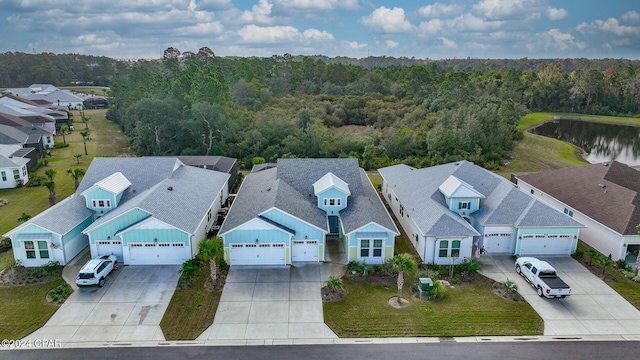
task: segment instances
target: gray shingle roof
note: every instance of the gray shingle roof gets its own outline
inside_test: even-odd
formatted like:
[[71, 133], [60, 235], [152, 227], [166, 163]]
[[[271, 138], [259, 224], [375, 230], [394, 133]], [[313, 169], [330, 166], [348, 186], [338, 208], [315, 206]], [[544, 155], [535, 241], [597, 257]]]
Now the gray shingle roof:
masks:
[[480, 209], [469, 216], [483, 226], [496, 226], [501, 225], [519, 227], [583, 227], [581, 224], [514, 187], [512, 183], [468, 161], [463, 161], [422, 169], [415, 169], [406, 165], [397, 165], [378, 170], [385, 180], [396, 194], [406, 210], [425, 235], [445, 234], [458, 236], [463, 229], [472, 230], [471, 226], [458, 215], [447, 208], [444, 197], [438, 188], [451, 174], [470, 185], [486, 197], [480, 200]]
[[328, 227], [326, 213], [318, 208], [313, 184], [330, 171], [348, 184], [351, 194], [348, 200], [348, 207], [340, 213], [345, 233], [348, 233], [372, 222], [397, 232], [397, 229], [364, 172], [358, 165], [357, 159], [279, 159], [276, 167], [254, 172], [246, 176], [241, 188], [220, 231], [222, 234], [258, 216], [261, 212], [274, 207], [293, 215], [324, 230]]

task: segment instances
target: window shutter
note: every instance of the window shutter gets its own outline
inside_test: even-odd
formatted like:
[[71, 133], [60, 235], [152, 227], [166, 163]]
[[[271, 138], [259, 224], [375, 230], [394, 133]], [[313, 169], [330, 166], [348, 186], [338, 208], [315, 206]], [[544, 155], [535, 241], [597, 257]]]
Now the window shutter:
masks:
[[458, 205], [458, 209], [461, 209], [462, 207], [462, 202], [459, 202]]
[[467, 205], [467, 209], [471, 209], [471, 202], [468, 202]]

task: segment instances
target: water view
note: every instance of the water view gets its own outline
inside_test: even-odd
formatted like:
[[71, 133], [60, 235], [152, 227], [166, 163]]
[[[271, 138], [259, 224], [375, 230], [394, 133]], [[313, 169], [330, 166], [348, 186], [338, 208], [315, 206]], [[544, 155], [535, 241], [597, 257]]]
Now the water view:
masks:
[[614, 125], [583, 121], [561, 119], [548, 122], [531, 130], [532, 133], [559, 139], [577, 146], [584, 150], [585, 154], [585, 160], [591, 163], [600, 163], [615, 160], [630, 166], [640, 166], [640, 127]]

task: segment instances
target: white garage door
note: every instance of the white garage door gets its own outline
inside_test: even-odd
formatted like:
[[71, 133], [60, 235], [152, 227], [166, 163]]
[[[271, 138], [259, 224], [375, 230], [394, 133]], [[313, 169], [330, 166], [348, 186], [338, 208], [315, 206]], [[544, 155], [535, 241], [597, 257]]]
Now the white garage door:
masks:
[[571, 250], [572, 239], [571, 235], [524, 235], [522, 241], [520, 255], [571, 255]]
[[318, 250], [319, 252], [318, 240], [292, 240], [291, 257], [291, 262], [318, 262]]
[[122, 244], [120, 240], [106, 240], [102, 241], [97, 241], [97, 250], [98, 256], [109, 255], [115, 255], [120, 263], [123, 263], [123, 253]]
[[483, 245], [486, 252], [490, 254], [512, 254], [514, 250], [514, 239], [512, 233], [488, 233], [483, 240]]
[[230, 249], [230, 265], [285, 265], [285, 248], [284, 244], [279, 244], [264, 243], [260, 244], [231, 244]]
[[181, 264], [191, 258], [189, 248], [182, 243], [131, 243], [129, 246], [129, 265], [168, 265]]

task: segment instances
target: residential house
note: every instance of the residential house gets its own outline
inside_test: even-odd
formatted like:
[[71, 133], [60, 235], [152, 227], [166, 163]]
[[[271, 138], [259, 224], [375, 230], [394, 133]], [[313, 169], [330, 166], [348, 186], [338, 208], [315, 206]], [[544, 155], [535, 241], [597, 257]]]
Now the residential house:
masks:
[[226, 200], [228, 174], [187, 166], [176, 158], [94, 158], [75, 194], [22, 224], [4, 235], [11, 238], [15, 257], [26, 266], [39, 266], [51, 261], [57, 261], [64, 265], [72, 259], [89, 244], [92, 257], [109, 254], [115, 254], [121, 263], [133, 265], [162, 264], [179, 264], [197, 254], [198, 245], [214, 224], [219, 209]]
[[363, 169], [359, 167], [357, 159], [279, 159], [275, 167], [265, 167], [246, 176], [219, 233], [224, 242], [225, 259], [231, 265], [285, 265], [294, 262], [317, 262], [328, 261], [328, 248], [342, 249], [345, 255], [343, 259], [331, 259], [339, 262], [360, 261], [378, 265], [393, 256], [395, 236], [399, 233]]
[[27, 183], [29, 179], [28, 175], [27, 166], [29, 159], [20, 157], [6, 156], [0, 153], [0, 189], [15, 188], [23, 185]]
[[22, 98], [33, 101], [45, 101], [50, 104], [61, 106], [65, 106], [71, 110], [76, 110], [81, 108], [83, 104], [83, 98], [69, 91], [60, 89], [50, 84], [33, 84], [27, 88], [19, 88], [7, 89], [5, 92], [16, 96]]
[[609, 256], [614, 260], [625, 259], [627, 253], [640, 249], [640, 236], [636, 227], [640, 222], [640, 171], [618, 162], [612, 162], [582, 166], [528, 174], [519, 174], [512, 177], [517, 185], [523, 190], [587, 226], [580, 233], [580, 239], [604, 255]]
[[384, 197], [422, 259], [426, 263], [444, 264], [459, 263], [466, 258], [477, 258], [484, 252], [493, 254], [532, 255], [571, 255], [576, 249], [579, 232], [583, 225], [517, 188], [509, 181], [467, 161], [462, 161], [433, 167], [418, 169], [405, 165], [397, 165], [379, 169], [383, 179], [382, 190]]
[[185, 164], [191, 166], [227, 173], [230, 175], [228, 182], [228, 191], [231, 192], [237, 180], [239, 165], [237, 159], [223, 156], [178, 156], [177, 158]]

